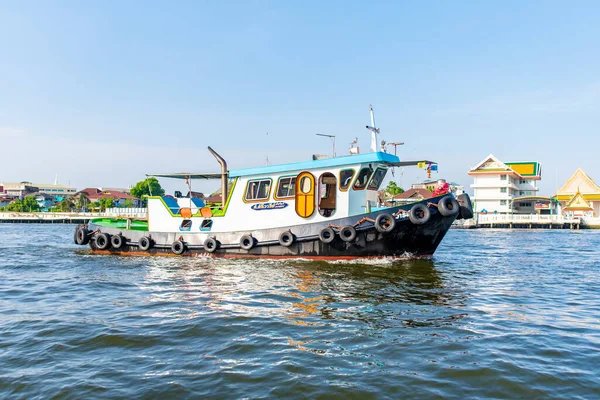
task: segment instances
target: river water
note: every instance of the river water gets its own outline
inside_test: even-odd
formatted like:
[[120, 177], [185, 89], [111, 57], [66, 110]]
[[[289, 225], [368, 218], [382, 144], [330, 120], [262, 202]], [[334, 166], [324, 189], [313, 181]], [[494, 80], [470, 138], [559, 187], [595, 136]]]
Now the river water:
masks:
[[91, 255], [72, 243], [73, 225], [0, 225], [0, 398], [343, 398], [600, 398], [600, 231], [450, 230], [432, 260], [341, 262], [214, 260], [199, 258], [146, 258]]

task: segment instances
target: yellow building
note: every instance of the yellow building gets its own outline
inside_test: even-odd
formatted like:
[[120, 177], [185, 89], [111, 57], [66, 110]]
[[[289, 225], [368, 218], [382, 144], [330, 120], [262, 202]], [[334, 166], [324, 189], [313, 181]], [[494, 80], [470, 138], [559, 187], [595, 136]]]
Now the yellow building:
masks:
[[558, 191], [554, 198], [560, 202], [564, 214], [576, 216], [600, 216], [600, 187], [579, 167], [575, 172]]

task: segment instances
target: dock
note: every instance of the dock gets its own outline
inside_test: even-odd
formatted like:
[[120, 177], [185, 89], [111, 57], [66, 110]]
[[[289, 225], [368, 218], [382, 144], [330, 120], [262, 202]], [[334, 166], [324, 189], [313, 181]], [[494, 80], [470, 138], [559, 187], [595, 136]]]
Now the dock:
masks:
[[86, 224], [90, 219], [97, 218], [112, 218], [135, 219], [145, 219], [147, 216], [147, 209], [143, 208], [110, 208], [103, 212], [73, 212], [69, 213], [55, 212], [0, 212], [0, 223], [9, 223], [30, 224], [34, 223], [41, 224]]
[[557, 215], [541, 215], [535, 214], [531, 215], [489, 214], [477, 214], [473, 219], [465, 220], [458, 220], [453, 224], [452, 228], [465, 229], [488, 229], [492, 228], [505, 229], [567, 229], [574, 230], [595, 228], [600, 226], [600, 221], [590, 220], [575, 217], [570, 218]]

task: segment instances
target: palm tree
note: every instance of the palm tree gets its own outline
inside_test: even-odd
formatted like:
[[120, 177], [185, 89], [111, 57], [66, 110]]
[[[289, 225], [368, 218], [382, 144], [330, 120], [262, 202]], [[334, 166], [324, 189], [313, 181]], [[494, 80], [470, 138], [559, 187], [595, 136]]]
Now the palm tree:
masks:
[[77, 201], [77, 208], [80, 210], [84, 210], [90, 202], [88, 196], [84, 193], [80, 193], [78, 198]]

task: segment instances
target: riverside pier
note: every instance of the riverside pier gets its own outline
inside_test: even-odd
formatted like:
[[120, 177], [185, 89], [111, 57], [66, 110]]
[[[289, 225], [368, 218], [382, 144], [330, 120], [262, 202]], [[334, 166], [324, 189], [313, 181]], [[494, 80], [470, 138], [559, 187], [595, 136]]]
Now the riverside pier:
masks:
[[600, 220], [591, 218], [584, 219], [577, 217], [566, 217], [559, 215], [537, 215], [539, 214], [527, 215], [493, 214], [476, 214], [473, 219], [455, 221], [453, 228], [471, 229], [490, 228], [519, 229], [568, 229], [575, 230], [600, 228]]
[[110, 208], [103, 212], [82, 212], [78, 213], [46, 212], [0, 212], [0, 223], [14, 223], [29, 224], [33, 223], [54, 224], [79, 224], [86, 223], [93, 218], [115, 218], [132, 219], [147, 218], [147, 208]]

